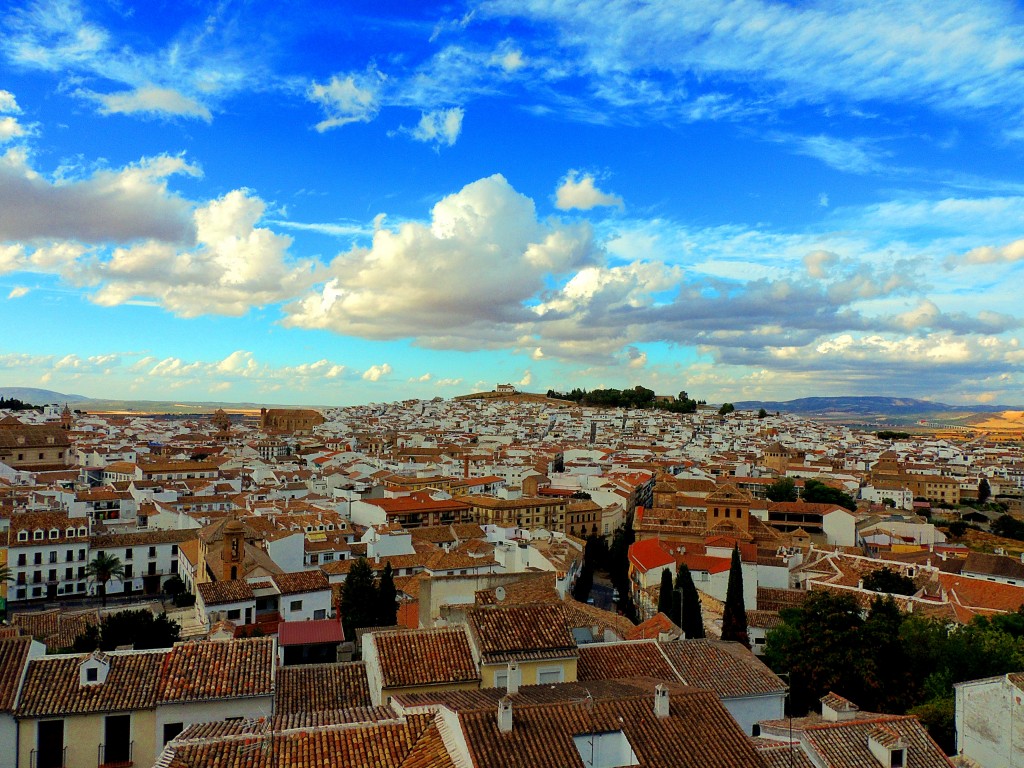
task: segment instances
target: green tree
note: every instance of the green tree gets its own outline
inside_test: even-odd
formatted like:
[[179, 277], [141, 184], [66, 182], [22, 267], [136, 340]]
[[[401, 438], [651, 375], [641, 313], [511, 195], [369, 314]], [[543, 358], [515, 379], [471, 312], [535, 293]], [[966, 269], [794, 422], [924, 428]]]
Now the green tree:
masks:
[[90, 652], [98, 648], [104, 651], [110, 651], [122, 646], [131, 646], [136, 650], [145, 650], [159, 648], [168, 648], [180, 640], [180, 626], [163, 613], [154, 617], [153, 613], [146, 609], [120, 611], [105, 616], [99, 624], [90, 625], [83, 633], [76, 638], [72, 647], [75, 652]]
[[851, 511], [856, 511], [856, 502], [851, 495], [841, 490], [831, 487], [816, 479], [807, 479], [804, 484], [803, 500], [809, 503], [821, 503], [834, 504], [845, 508]]
[[798, 496], [795, 481], [789, 477], [782, 477], [772, 483], [766, 491], [766, 495], [769, 500], [776, 502], [795, 502]]
[[394, 582], [392, 565], [387, 561], [380, 580], [377, 591], [378, 597], [379, 615], [376, 622], [377, 626], [392, 626], [396, 624], [398, 607], [397, 600], [397, 590]]
[[873, 571], [865, 576], [863, 580], [863, 588], [876, 592], [909, 596], [914, 594], [919, 590], [912, 579], [888, 567], [884, 567]]
[[718, 410], [718, 414], [721, 416], [724, 416], [734, 412], [736, 407], [731, 403], [723, 403]]
[[[682, 593], [678, 587], [677, 587], [672, 590], [672, 611], [669, 616], [672, 622], [677, 626], [682, 627], [682, 604], [683, 598]], [[677, 584], [678, 582], [678, 574], [677, 576]]]
[[102, 599], [102, 606], [106, 606], [107, 598], [106, 587], [108, 582], [113, 579], [124, 579], [124, 567], [121, 561], [117, 556], [99, 552], [93, 560], [87, 564], [85, 571], [88, 578], [96, 583]]
[[361, 557], [352, 566], [342, 588], [341, 605], [342, 620], [346, 639], [355, 640], [355, 629], [375, 625], [378, 615], [377, 605], [378, 595], [371, 567], [366, 559]]
[[733, 551], [723, 615], [722, 634], [722, 640], [740, 642], [749, 647], [748, 625], [743, 590], [743, 584], [742, 567], [738, 547], [734, 547]]
[[768, 413], [766, 409], [762, 407], [761, 407], [758, 412], [758, 419], [764, 419], [768, 417]]
[[876, 597], [872, 602], [868, 615], [863, 624], [858, 641], [864, 653], [859, 670], [861, 678], [861, 699], [857, 703], [865, 710], [892, 713], [902, 713], [915, 702], [918, 683], [911, 672], [907, 647], [900, 641], [900, 632], [905, 616], [891, 595]]
[[781, 611], [782, 624], [767, 634], [764, 657], [766, 662], [775, 672], [784, 672], [790, 675], [791, 713], [802, 716], [823, 696], [832, 690], [856, 702], [861, 690], [862, 678], [860, 668], [864, 655], [859, 639], [863, 621], [860, 607], [853, 596], [822, 591], [811, 593], [801, 607]]
[[673, 610], [673, 581], [671, 572], [668, 568], [664, 568], [661, 575], [661, 579], [658, 604], [658, 612], [662, 613], [671, 618]]
[[982, 476], [979, 481], [977, 491], [977, 495], [979, 504], [983, 504], [988, 501], [991, 495], [991, 488], [987, 478]]
[[1024, 540], [1024, 523], [1007, 514], [1003, 514], [991, 524], [991, 531], [998, 536], [1019, 540]]
[[691, 572], [687, 566], [682, 564], [677, 575], [676, 588], [681, 596], [681, 621], [677, 622], [688, 639], [699, 639], [705, 637], [704, 625], [699, 595], [693, 581]]

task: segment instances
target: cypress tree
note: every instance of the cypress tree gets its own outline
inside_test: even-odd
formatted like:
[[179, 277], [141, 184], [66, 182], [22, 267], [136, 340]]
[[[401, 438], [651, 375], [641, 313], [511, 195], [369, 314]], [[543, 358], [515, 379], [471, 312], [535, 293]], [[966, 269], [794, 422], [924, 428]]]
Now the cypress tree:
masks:
[[678, 572], [676, 587], [681, 596], [681, 621], [677, 622], [688, 639], [699, 639], [705, 637], [703, 620], [699, 596], [688, 567], [684, 563]]
[[977, 496], [979, 504], [985, 504], [991, 495], [991, 488], [987, 478], [983, 476], [978, 483]]
[[740, 642], [749, 647], [748, 627], [743, 590], [743, 582], [740, 556], [736, 545], [733, 552], [723, 617], [722, 634], [722, 640]]
[[672, 613], [672, 604], [673, 600], [672, 595], [673, 588], [671, 571], [667, 568], [662, 571], [658, 605], [658, 612], [662, 613], [670, 617]]
[[371, 568], [366, 558], [360, 558], [353, 565], [343, 585], [341, 597], [341, 615], [346, 639], [355, 641], [355, 629], [374, 625], [378, 617], [377, 603], [378, 595]]
[[378, 626], [394, 626], [397, 622], [397, 590], [394, 583], [392, 565], [387, 561], [378, 586], [378, 601], [379, 614], [376, 622]]

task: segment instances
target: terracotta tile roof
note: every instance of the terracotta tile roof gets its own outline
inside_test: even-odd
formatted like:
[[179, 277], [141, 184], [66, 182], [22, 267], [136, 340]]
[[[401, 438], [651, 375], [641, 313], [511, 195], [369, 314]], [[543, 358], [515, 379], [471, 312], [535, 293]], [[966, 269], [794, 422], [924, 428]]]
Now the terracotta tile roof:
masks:
[[249, 601], [255, 598], [252, 586], [244, 580], [227, 580], [229, 581], [206, 582], [196, 585], [203, 602], [207, 606]]
[[159, 530], [99, 535], [90, 537], [89, 544], [92, 549], [99, 549], [132, 546], [139, 546], [165, 544], [180, 544], [190, 540], [197, 540], [197, 532], [193, 529], [173, 530]]
[[814, 764], [798, 742], [786, 742], [770, 741], [766, 739], [754, 740], [755, 747], [765, 764], [766, 768], [815, 768]]
[[383, 688], [477, 681], [481, 678], [475, 664], [466, 631], [462, 627], [437, 629], [381, 632], [371, 635], [378, 654]]
[[643, 572], [666, 567], [674, 567], [674, 557], [657, 537], [633, 543], [629, 548], [629, 560], [639, 569]]
[[588, 644], [580, 647], [577, 669], [577, 677], [579, 681], [587, 681], [648, 676], [667, 681], [682, 682], [678, 674], [661, 651], [657, 642], [650, 640], [616, 643], [600, 643]]
[[[817, 754], [825, 765], [840, 765], [850, 768], [876, 768], [879, 763], [868, 747], [869, 735], [881, 725], [890, 733], [904, 742], [906, 746], [907, 764], [919, 768], [950, 768], [953, 764], [931, 738], [924, 727], [915, 716], [883, 716], [874, 719], [856, 720], [834, 723], [823, 723], [807, 727], [804, 731], [804, 739], [810, 750]], [[893, 738], [887, 734], [885, 738]]]
[[564, 606], [560, 604], [538, 604], [540, 605], [486, 606], [467, 610], [467, 621], [482, 659], [487, 662], [511, 661], [523, 653], [540, 652], [561, 657], [577, 656], [576, 643], [567, 625]]
[[61, 609], [51, 609], [46, 611], [19, 613], [11, 617], [12, 624], [22, 628], [36, 639], [44, 643], [50, 653], [62, 651], [71, 647], [75, 639], [91, 625], [98, 623], [96, 611], [90, 610], [69, 614]]
[[759, 609], [776, 611], [788, 608], [800, 607], [807, 598], [810, 593], [804, 590], [762, 587], [760, 585], [757, 589], [757, 604]]
[[497, 605], [534, 604], [544, 602], [549, 603], [562, 601], [555, 587], [556, 581], [556, 575], [553, 571], [539, 574], [528, 574], [517, 580], [503, 585], [505, 596], [500, 602], [497, 598], [495, 588], [480, 590], [475, 593], [475, 600], [477, 605]]
[[950, 601], [971, 610], [986, 610], [1006, 612], [1015, 612], [1024, 602], [1024, 587], [998, 583], [980, 579], [959, 576], [951, 574], [939, 573], [938, 578], [948, 595]]
[[738, 643], [709, 640], [682, 640], [659, 644], [661, 648], [672, 665], [687, 684], [712, 690], [721, 698], [730, 698], [780, 693], [785, 691], [785, 685], [770, 669], [746, 648]]
[[275, 662], [275, 641], [271, 638], [238, 639], [227, 642], [203, 642], [183, 643], [176, 645], [168, 655], [160, 675], [160, 701], [165, 702], [185, 702], [234, 697], [263, 696], [272, 695]]
[[45, 657], [30, 661], [17, 710], [18, 717], [54, 716], [155, 708], [159, 697], [160, 671], [169, 650], [117, 653], [108, 655], [109, 670], [105, 683], [92, 685], [80, 686], [80, 664], [89, 656], [82, 654]]
[[173, 744], [164, 764], [169, 768], [193, 768], [200, 765], [222, 768], [306, 768], [314, 766], [344, 766], [348, 768], [452, 768], [453, 764], [445, 749], [437, 727], [430, 716], [416, 715], [405, 718], [360, 725], [339, 725], [259, 735], [251, 728], [216, 739], [202, 738], [184, 740], [186, 733], [181, 734]]
[[9, 712], [13, 710], [22, 674], [28, 660], [28, 655], [32, 640], [30, 636], [0, 639], [0, 713]]
[[275, 709], [278, 714], [287, 715], [371, 706], [371, 700], [367, 681], [365, 663], [361, 662], [282, 667], [277, 671]]
[[624, 639], [629, 640], [638, 640], [650, 638], [657, 639], [662, 633], [674, 635], [674, 639], [682, 636], [682, 630], [663, 613], [659, 612], [649, 619], [630, 629]]
[[684, 768], [710, 766], [764, 768], [750, 741], [714, 695], [707, 691], [688, 690], [680, 686], [670, 686], [670, 715], [659, 719], [654, 712], [654, 684], [643, 694], [601, 700], [513, 706], [513, 729], [505, 734], [498, 730], [494, 708], [460, 712], [459, 717], [475, 768], [485, 768], [518, 765], [536, 768], [563, 768], [582, 764], [573, 736], [595, 733], [623, 732], [642, 766], [677, 766]]
[[313, 570], [288, 573], [274, 574], [272, 578], [280, 591], [281, 595], [289, 595], [330, 589], [327, 577], [320, 570]]
[[570, 629], [587, 627], [592, 629], [596, 627], [599, 634], [603, 634], [605, 630], [610, 630], [620, 638], [625, 638], [626, 634], [634, 627], [633, 623], [624, 616], [585, 603], [581, 603], [570, 597], [563, 602], [567, 624]]
[[344, 635], [341, 622], [337, 619], [314, 620], [281, 622], [278, 626], [278, 643], [282, 646], [292, 646], [318, 644], [331, 644], [336, 645], [344, 641]]

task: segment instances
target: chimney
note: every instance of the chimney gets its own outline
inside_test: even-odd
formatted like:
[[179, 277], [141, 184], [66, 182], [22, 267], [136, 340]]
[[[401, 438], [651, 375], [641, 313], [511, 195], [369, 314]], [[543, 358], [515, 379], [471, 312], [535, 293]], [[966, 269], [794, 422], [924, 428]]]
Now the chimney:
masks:
[[659, 719], [668, 717], [670, 706], [669, 692], [665, 685], [659, 684], [655, 687], [654, 708], [654, 713]]
[[513, 721], [512, 704], [507, 696], [499, 700], [497, 715], [498, 728], [501, 733], [510, 733], [513, 728]]
[[519, 668], [517, 662], [509, 662], [507, 670], [507, 694], [516, 694], [519, 690]]

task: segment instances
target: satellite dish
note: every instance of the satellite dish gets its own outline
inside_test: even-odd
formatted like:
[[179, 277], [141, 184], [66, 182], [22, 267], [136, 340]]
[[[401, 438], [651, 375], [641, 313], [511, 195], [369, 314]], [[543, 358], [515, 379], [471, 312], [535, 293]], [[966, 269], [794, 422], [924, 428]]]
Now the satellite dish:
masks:
[[495, 596], [497, 601], [500, 602], [504, 600], [506, 596], [506, 591], [503, 586], [499, 586], [495, 588]]

